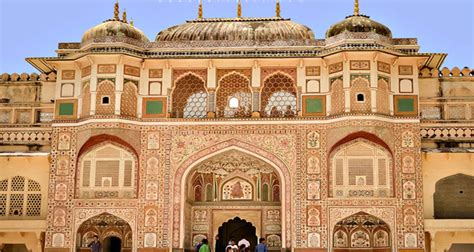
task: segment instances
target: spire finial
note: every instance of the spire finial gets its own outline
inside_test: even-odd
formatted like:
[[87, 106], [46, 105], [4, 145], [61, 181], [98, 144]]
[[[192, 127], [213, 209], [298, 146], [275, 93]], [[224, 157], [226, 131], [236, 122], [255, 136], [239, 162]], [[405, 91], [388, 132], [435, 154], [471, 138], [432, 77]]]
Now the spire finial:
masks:
[[280, 0], [277, 0], [276, 5], [276, 11], [275, 9], [276, 13], [276, 17], [280, 18], [281, 17], [280, 14]]
[[238, 0], [237, 15], [238, 18], [241, 18], [242, 17], [242, 13], [241, 0]]
[[134, 26], [134, 22], [132, 18], [131, 17], [130, 25], [133, 27]]
[[128, 23], [127, 20], [127, 18], [126, 9], [123, 10], [122, 20], [123, 22]]
[[202, 0], [199, 0], [198, 15], [198, 19], [202, 19], [203, 17], [203, 11]]
[[355, 16], [359, 16], [359, 1], [357, 0], [355, 0], [354, 9], [354, 14]]
[[119, 5], [118, 0], [117, 0], [114, 7], [114, 19], [115, 21], [119, 21]]

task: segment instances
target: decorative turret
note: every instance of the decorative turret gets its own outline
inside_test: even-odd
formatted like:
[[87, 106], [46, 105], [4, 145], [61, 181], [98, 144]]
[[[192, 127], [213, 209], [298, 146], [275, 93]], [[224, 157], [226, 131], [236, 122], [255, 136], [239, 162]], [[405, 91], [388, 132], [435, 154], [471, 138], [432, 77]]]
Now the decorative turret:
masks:
[[388, 27], [380, 23], [373, 20], [368, 16], [360, 14], [359, 5], [359, 1], [355, 0], [354, 5], [354, 15], [348, 16], [344, 20], [333, 25], [327, 30], [326, 34], [326, 38], [334, 37], [345, 32], [356, 33], [374, 33], [388, 38], [392, 38], [392, 33]]
[[145, 35], [142, 31], [133, 26], [133, 24], [128, 24], [126, 10], [123, 11], [122, 16], [122, 20], [120, 20], [119, 15], [119, 5], [117, 0], [114, 6], [114, 15], [113, 19], [109, 19], [98, 25], [86, 31], [83, 36], [81, 42], [83, 44], [87, 42], [94, 41], [100, 42], [106, 37], [114, 37], [118, 41], [125, 42], [125, 43], [134, 41], [141, 43], [149, 42], [148, 38]]

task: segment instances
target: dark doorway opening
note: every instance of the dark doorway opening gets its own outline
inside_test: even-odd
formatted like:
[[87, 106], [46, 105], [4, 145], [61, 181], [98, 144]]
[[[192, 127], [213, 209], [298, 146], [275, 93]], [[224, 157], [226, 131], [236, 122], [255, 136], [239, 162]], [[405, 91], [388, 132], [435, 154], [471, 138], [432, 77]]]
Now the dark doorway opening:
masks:
[[121, 244], [122, 242], [120, 238], [114, 236], [110, 236], [104, 239], [104, 252], [121, 252]]
[[251, 223], [237, 217], [224, 223], [220, 226], [218, 230], [218, 234], [220, 238], [226, 245], [233, 238], [237, 244], [240, 240], [245, 239], [250, 242], [250, 251], [254, 251], [254, 249], [257, 244], [256, 228]]

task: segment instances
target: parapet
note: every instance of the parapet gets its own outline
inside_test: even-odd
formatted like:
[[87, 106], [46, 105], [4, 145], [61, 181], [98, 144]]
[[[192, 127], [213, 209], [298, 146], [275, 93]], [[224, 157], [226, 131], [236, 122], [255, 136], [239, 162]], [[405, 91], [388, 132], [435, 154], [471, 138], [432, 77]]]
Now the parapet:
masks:
[[426, 67], [422, 69], [421, 70], [419, 76], [419, 77], [424, 78], [438, 78], [459, 77], [474, 77], [474, 69], [471, 69], [467, 67], [464, 67], [461, 71], [459, 67], [455, 67], [450, 70], [449, 68], [445, 67], [440, 70], [436, 69], [430, 69]]
[[36, 81], [56, 81], [56, 73], [52, 72], [48, 74], [41, 74], [31, 73], [33, 74], [21, 73], [22, 74], [14, 73], [12, 74], [4, 73], [0, 75], [0, 82], [15, 82]]

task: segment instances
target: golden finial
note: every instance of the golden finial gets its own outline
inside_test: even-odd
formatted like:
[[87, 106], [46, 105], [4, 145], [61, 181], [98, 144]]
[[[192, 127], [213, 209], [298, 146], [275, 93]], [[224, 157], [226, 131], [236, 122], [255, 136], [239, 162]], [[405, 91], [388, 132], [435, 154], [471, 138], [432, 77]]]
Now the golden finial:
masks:
[[355, 0], [354, 9], [354, 14], [355, 16], [359, 16], [359, 1], [357, 0]]
[[241, 18], [242, 17], [242, 13], [241, 0], [238, 0], [237, 15], [238, 18]]
[[134, 26], [134, 23], [133, 19], [131, 19], [130, 24], [132, 26]]
[[118, 0], [117, 1], [115, 4], [114, 9], [114, 20], [119, 21], [119, 5]]
[[127, 18], [126, 9], [123, 10], [122, 20], [123, 22], [128, 23], [127, 20]]
[[203, 11], [202, 0], [199, 0], [198, 13], [198, 19], [202, 19], [203, 17]]
[[277, 0], [276, 5], [276, 17], [279, 17], [277, 18], [281, 17], [280, 14], [280, 0]]

